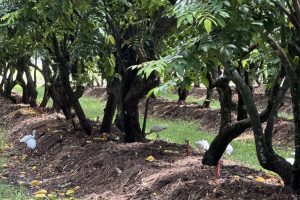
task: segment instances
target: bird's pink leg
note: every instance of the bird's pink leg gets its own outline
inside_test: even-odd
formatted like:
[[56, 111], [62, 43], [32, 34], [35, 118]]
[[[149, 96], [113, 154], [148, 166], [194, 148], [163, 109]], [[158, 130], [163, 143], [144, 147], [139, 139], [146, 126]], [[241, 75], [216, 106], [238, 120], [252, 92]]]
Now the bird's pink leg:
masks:
[[216, 178], [220, 178], [221, 177], [220, 170], [222, 162], [222, 161], [219, 160], [217, 166], [215, 168], [215, 172]]

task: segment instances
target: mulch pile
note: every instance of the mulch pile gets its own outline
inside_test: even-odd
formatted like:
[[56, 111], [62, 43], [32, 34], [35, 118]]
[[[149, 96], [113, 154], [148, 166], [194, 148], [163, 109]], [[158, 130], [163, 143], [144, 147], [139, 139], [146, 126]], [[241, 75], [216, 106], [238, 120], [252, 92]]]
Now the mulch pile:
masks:
[[[0, 96], [0, 123], [5, 127], [10, 143], [0, 151], [9, 158], [9, 163], [1, 173], [0, 178], [13, 184], [22, 184], [32, 193], [42, 188], [47, 189], [49, 193], [53, 192], [61, 198], [65, 195], [66, 191], [71, 189], [75, 190], [75, 196], [81, 199], [119, 199], [208, 199], [293, 199], [297, 198], [289, 189], [282, 186], [282, 182], [278, 177], [238, 165], [230, 161], [225, 160], [222, 170], [222, 178], [214, 178], [213, 167], [201, 166], [201, 156], [192, 155], [186, 156], [184, 146], [160, 141], [154, 141], [146, 143], [139, 143], [125, 144], [114, 141], [103, 142], [94, 140], [95, 134], [89, 137], [79, 130], [74, 130], [72, 123], [65, 120], [60, 114], [48, 113], [33, 109], [25, 105], [15, 105]], [[29, 151], [24, 144], [19, 142], [20, 137], [31, 132], [33, 128], [37, 130], [37, 150]], [[30, 186], [33, 180], [41, 181], [39, 186]], [[152, 155], [156, 160], [150, 162], [145, 159]], [[98, 130], [99, 124], [95, 123], [94, 128]]]

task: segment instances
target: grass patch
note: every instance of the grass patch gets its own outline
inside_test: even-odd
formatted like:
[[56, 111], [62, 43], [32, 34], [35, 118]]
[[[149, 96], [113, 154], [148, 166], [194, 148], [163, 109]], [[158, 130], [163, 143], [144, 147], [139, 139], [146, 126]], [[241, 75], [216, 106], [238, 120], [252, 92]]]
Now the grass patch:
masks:
[[98, 99], [94, 97], [89, 97], [83, 96], [85, 97], [80, 98], [80, 102], [82, 106], [85, 113], [89, 119], [94, 119], [94, 120], [99, 116], [101, 121], [104, 114], [105, 102]]
[[[10, 200], [23, 200], [28, 199], [28, 194], [24, 188], [14, 186], [8, 183], [0, 178], [0, 199], [3, 200], [5, 199]], [[6, 154], [0, 154], [0, 172], [2, 172], [3, 168], [2, 166], [9, 161], [5, 155]], [[3, 148], [6, 144], [6, 139], [4, 134], [2, 130], [0, 128], [0, 148]]]
[[[37, 86], [37, 90], [38, 94], [37, 101], [39, 103], [41, 103], [42, 100], [44, 95], [44, 86]], [[13, 88], [13, 91], [18, 93], [18, 94], [22, 95], [23, 90], [21, 86], [17, 85]], [[48, 107], [52, 107], [53, 102], [52, 99], [49, 99], [47, 106]]]
[[294, 118], [293, 113], [279, 112], [278, 115], [278, 117], [288, 120], [293, 120]]

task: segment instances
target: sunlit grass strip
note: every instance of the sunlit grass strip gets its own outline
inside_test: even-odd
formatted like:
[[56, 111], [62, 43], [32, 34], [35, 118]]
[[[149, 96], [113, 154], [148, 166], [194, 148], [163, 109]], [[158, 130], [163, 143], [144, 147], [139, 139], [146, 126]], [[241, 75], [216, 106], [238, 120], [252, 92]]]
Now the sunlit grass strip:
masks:
[[[0, 176], [0, 199], [3, 200], [7, 199], [8, 200], [23, 200], [28, 199], [28, 194], [24, 188], [14, 186], [6, 182], [6, 180], [2, 180]], [[0, 154], [0, 173], [2, 172], [4, 164], [6, 164], [8, 161], [7, 156], [6, 158], [5, 154]], [[0, 128], [0, 147], [1, 149], [5, 147], [6, 143], [5, 135], [3, 131]]]

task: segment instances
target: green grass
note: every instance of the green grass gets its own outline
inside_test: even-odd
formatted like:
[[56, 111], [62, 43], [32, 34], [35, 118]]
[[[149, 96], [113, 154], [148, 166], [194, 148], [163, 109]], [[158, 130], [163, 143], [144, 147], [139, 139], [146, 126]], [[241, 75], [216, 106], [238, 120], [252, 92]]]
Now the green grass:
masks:
[[[8, 200], [23, 200], [28, 199], [28, 194], [24, 188], [14, 186], [8, 183], [0, 178], [0, 199], [3, 200], [7, 199]], [[5, 156], [4, 154], [0, 154], [0, 174], [3, 170], [2, 166], [6, 163], [8, 162], [8, 160]], [[4, 147], [6, 143], [5, 136], [2, 130], [0, 130], [0, 148], [2, 148]]]
[[80, 98], [80, 102], [88, 118], [92, 119], [96, 119], [98, 115], [100, 118], [101, 119], [103, 117], [104, 113], [105, 102], [93, 97], [89, 97], [83, 96], [85, 97]]
[[280, 117], [287, 120], [293, 120], [294, 119], [293, 114], [293, 113], [279, 112], [278, 115], [278, 117]]
[[[186, 100], [187, 103], [195, 103], [199, 105], [202, 105], [205, 99], [203, 98], [196, 98], [195, 96], [189, 95]], [[165, 94], [164, 94], [160, 97], [173, 101], [177, 101], [178, 99], [178, 95], [173, 93], [167, 93]], [[212, 99], [210, 106], [211, 109], [220, 109], [220, 105], [219, 101], [218, 101], [214, 99]]]

